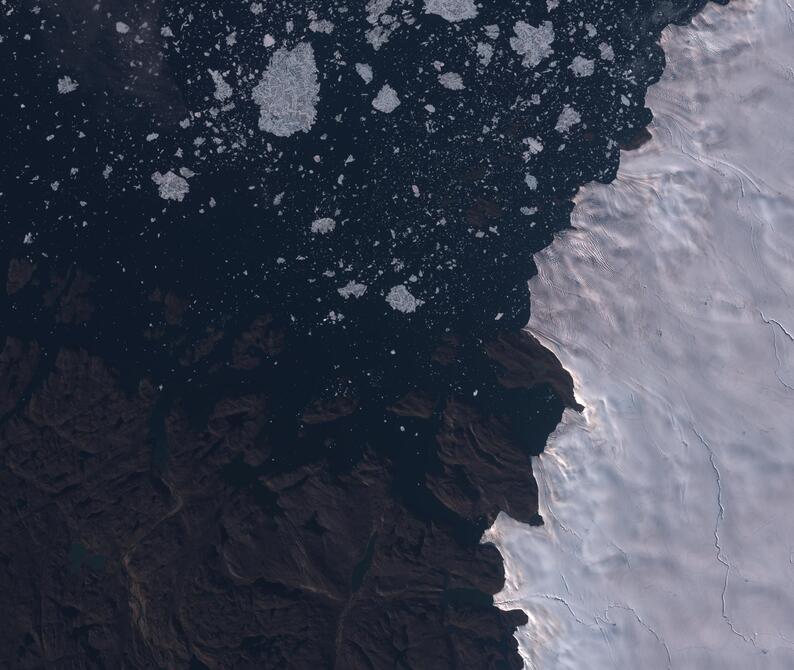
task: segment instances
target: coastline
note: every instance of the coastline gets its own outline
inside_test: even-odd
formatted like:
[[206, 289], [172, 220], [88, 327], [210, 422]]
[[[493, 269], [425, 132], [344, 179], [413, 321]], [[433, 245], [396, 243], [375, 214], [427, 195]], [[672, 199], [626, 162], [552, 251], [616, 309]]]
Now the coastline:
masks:
[[555, 354], [572, 376], [577, 400], [586, 407], [581, 417], [568, 409], [543, 454], [533, 460], [544, 526], [528, 528], [502, 514], [484, 539], [497, 545], [505, 560], [506, 587], [495, 599], [504, 607], [525, 609], [531, 622], [517, 633], [526, 668], [593, 668], [627, 667], [788, 668], [794, 658], [790, 548], [794, 528], [781, 512], [792, 500], [785, 483], [794, 470], [794, 456], [785, 452], [794, 422], [788, 416], [794, 376], [794, 302], [787, 296], [794, 239], [784, 225], [794, 211], [794, 188], [786, 154], [792, 146], [783, 116], [794, 100], [788, 82], [794, 53], [785, 40], [792, 18], [786, 3], [735, 2], [726, 7], [710, 4], [686, 27], [668, 27], [661, 38], [668, 62], [662, 79], [648, 90], [647, 103], [654, 113], [653, 140], [623, 156], [615, 183], [589, 185], [579, 194], [570, 229], [537, 256], [538, 274], [531, 282], [532, 315], [527, 329]]

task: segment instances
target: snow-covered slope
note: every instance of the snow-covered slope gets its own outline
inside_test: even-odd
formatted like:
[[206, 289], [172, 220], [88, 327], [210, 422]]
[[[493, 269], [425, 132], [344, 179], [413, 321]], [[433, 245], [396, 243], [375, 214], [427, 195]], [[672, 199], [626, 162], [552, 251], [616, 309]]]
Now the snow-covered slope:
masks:
[[488, 536], [504, 554], [509, 581], [498, 598], [505, 608], [525, 608], [531, 623], [518, 633], [528, 667], [548, 669], [773, 669], [794, 667], [794, 130], [794, 12], [786, 0], [736, 0], [727, 7], [711, 5], [689, 26], [668, 28], [662, 41], [669, 61], [662, 81], [650, 90], [647, 104], [654, 111], [653, 140], [637, 151], [623, 154], [619, 177], [613, 184], [587, 186], [574, 211], [574, 226], [538, 257], [539, 274], [533, 281], [531, 331], [553, 350], [573, 376], [584, 415], [568, 412], [535, 466], [545, 527], [525, 527], [502, 514]]

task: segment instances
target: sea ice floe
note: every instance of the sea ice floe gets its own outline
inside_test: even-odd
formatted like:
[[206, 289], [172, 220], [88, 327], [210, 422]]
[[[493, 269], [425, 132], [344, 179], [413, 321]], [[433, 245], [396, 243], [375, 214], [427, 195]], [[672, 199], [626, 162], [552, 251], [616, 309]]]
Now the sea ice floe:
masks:
[[575, 125], [581, 122], [581, 118], [579, 113], [575, 109], [568, 105], [565, 104], [559, 116], [555, 126], [555, 130], [561, 133], [565, 133], [566, 132]]
[[224, 101], [231, 97], [233, 92], [232, 88], [225, 80], [223, 76], [219, 71], [211, 69], [207, 69], [212, 79], [215, 86], [215, 89], [213, 94], [216, 100]]
[[351, 297], [359, 298], [366, 292], [367, 288], [366, 284], [359, 283], [351, 280], [344, 286], [337, 289], [339, 294], [346, 299]]
[[288, 137], [299, 131], [308, 132], [316, 121], [316, 106], [319, 100], [319, 89], [318, 74], [312, 45], [303, 41], [292, 49], [282, 48], [275, 51], [259, 83], [252, 91], [252, 98], [260, 106], [259, 128], [280, 137]]
[[390, 85], [384, 84], [379, 91], [377, 95], [372, 102], [372, 106], [377, 110], [384, 113], [391, 113], [401, 104], [396, 92]]
[[513, 28], [515, 35], [510, 38], [510, 45], [515, 52], [523, 56], [522, 64], [526, 67], [533, 68], [553, 53], [551, 46], [555, 38], [553, 24], [547, 20], [537, 27], [531, 25], [523, 21], [517, 21]]
[[336, 228], [336, 223], [334, 219], [327, 217], [323, 217], [313, 221], [310, 228], [312, 233], [319, 234], [326, 234], [331, 232]]
[[418, 299], [412, 295], [404, 284], [400, 284], [391, 288], [386, 297], [386, 301], [394, 310], [406, 313], [410, 313], [415, 312], [417, 308], [423, 304], [422, 300]]
[[478, 12], [474, 0], [425, 0], [425, 12], [429, 14], [435, 14], [450, 22], [457, 22], [472, 19], [476, 17]]
[[58, 79], [57, 85], [57, 89], [60, 94], [67, 94], [73, 92], [77, 89], [79, 85], [77, 81], [68, 76], [65, 76]]
[[166, 174], [162, 174], [158, 171], [154, 172], [151, 176], [152, 181], [158, 186], [159, 195], [162, 199], [182, 202], [190, 189], [186, 179], [169, 170]]
[[438, 76], [439, 83], [446, 88], [452, 90], [461, 90], [465, 88], [461, 75], [455, 72], [446, 72]]

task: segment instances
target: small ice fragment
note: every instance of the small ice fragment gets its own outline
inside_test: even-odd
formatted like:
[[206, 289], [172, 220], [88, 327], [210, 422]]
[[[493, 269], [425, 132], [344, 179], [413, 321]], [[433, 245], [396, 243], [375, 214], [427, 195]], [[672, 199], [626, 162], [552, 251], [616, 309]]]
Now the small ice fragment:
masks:
[[577, 55], [573, 60], [569, 67], [577, 77], [584, 77], [592, 75], [594, 71], [594, 61]]
[[497, 39], [500, 33], [500, 29], [498, 25], [492, 24], [493, 25], [488, 25], [483, 28], [487, 37], [491, 39]]
[[326, 234], [331, 232], [335, 229], [336, 223], [334, 219], [327, 217], [316, 219], [316, 220], [311, 223], [311, 232], [315, 234]]
[[551, 21], [545, 21], [538, 28], [523, 21], [517, 21], [514, 26], [515, 36], [510, 38], [510, 44], [513, 50], [523, 57], [522, 63], [525, 67], [534, 68], [543, 60], [553, 53], [551, 45], [555, 38], [553, 27]]
[[603, 42], [599, 44], [600, 57], [604, 60], [609, 61], [613, 61], [615, 57], [614, 50], [607, 42]]
[[367, 286], [365, 285], [351, 280], [344, 286], [337, 289], [339, 294], [346, 299], [350, 298], [351, 296], [357, 299], [361, 297], [367, 290]]
[[391, 113], [400, 105], [400, 101], [395, 90], [387, 84], [384, 84], [377, 95], [372, 102], [372, 106], [377, 110], [384, 113]]
[[438, 77], [439, 82], [446, 88], [452, 90], [461, 90], [465, 88], [460, 74], [453, 72], [446, 72]]
[[366, 84], [368, 84], [372, 81], [373, 77], [373, 71], [370, 65], [362, 63], [356, 63], [355, 66], [356, 71]]
[[423, 301], [416, 298], [409, 292], [405, 285], [401, 284], [391, 288], [385, 299], [393, 309], [405, 313], [410, 313], [415, 312], [417, 308], [423, 304]]
[[121, 21], [117, 21], [115, 25], [116, 32], [120, 34], [125, 34], [129, 33], [130, 29], [129, 25]]
[[220, 101], [224, 101], [231, 97], [233, 92], [232, 88], [224, 79], [222, 75], [218, 70], [208, 69], [209, 74], [210, 74], [215, 86], [214, 97]]
[[182, 201], [189, 190], [188, 181], [170, 170], [164, 175], [157, 171], [151, 175], [151, 179], [158, 187], [160, 198], [167, 200]]
[[68, 76], [64, 76], [58, 80], [57, 85], [57, 89], [60, 94], [67, 94], [75, 91], [79, 86], [78, 82], [74, 80]]
[[309, 29], [313, 32], [328, 34], [332, 33], [334, 29], [334, 25], [333, 22], [326, 20], [312, 20], [309, 25]]
[[555, 128], [558, 132], [563, 133], [568, 131], [572, 127], [580, 122], [581, 118], [578, 112], [568, 105], [565, 105], [558, 118]]
[[429, 14], [435, 14], [450, 22], [456, 22], [475, 18], [478, 12], [474, 0], [425, 0], [425, 12]]

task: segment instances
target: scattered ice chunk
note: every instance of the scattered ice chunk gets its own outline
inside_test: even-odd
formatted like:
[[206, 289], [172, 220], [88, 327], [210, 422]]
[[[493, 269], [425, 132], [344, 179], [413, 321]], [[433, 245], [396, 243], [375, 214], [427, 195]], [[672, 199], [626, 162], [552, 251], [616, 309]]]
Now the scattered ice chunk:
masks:
[[121, 21], [117, 21], [115, 25], [116, 32], [120, 34], [125, 34], [129, 33], [130, 29], [129, 25]]
[[491, 39], [497, 39], [500, 34], [500, 29], [498, 25], [494, 24], [483, 27], [487, 37]]
[[492, 59], [494, 51], [493, 47], [489, 44], [481, 42], [477, 42], [476, 52], [480, 62], [484, 66], [488, 66]]
[[391, 288], [385, 299], [393, 309], [405, 313], [414, 313], [416, 309], [423, 304], [423, 301], [416, 298], [410, 293], [404, 284], [400, 284]]
[[529, 154], [534, 155], [540, 153], [543, 149], [543, 145], [539, 139], [531, 137], [527, 137], [522, 140], [523, 144], [527, 145]]
[[594, 71], [594, 61], [583, 57], [578, 54], [573, 60], [569, 67], [577, 77], [586, 77], [592, 75]]
[[160, 197], [165, 200], [172, 200], [182, 202], [189, 189], [188, 181], [170, 170], [164, 175], [157, 171], [150, 176], [152, 180], [158, 187]]
[[334, 25], [331, 21], [325, 20], [312, 20], [309, 25], [309, 29], [313, 32], [328, 34], [332, 33], [334, 29]]
[[222, 75], [218, 70], [208, 69], [208, 71], [211, 76], [215, 86], [214, 97], [220, 101], [224, 101], [231, 97], [233, 92], [232, 88], [224, 79]]
[[104, 179], [108, 179], [113, 170], [112, 166], [106, 164], [103, 170], [102, 174]]
[[314, 220], [311, 224], [311, 232], [315, 234], [326, 234], [331, 232], [336, 228], [336, 223], [334, 219], [328, 217], [325, 217]]
[[254, 15], [258, 15], [264, 12], [264, 8], [262, 2], [253, 2], [250, 6], [250, 10]]
[[525, 182], [530, 190], [536, 190], [538, 185], [538, 181], [536, 177], [527, 173], [525, 176]]
[[550, 12], [555, 9], [559, 6], [559, 0], [547, 0], [546, 4], [547, 6], [547, 11]]
[[391, 113], [400, 105], [400, 101], [395, 90], [387, 84], [384, 84], [372, 102], [372, 106], [377, 110], [384, 113]]
[[465, 88], [461, 75], [455, 72], [446, 72], [438, 77], [439, 82], [446, 88], [452, 90], [461, 90]]
[[150, 142], [155, 140], [159, 137], [159, 133], [149, 133], [145, 138], [147, 142]]
[[377, 51], [380, 47], [388, 41], [391, 35], [400, 25], [400, 21], [393, 16], [385, 13], [390, 9], [393, 0], [371, 0], [366, 4], [367, 22], [373, 26], [371, 29], [367, 30], [365, 34], [367, 42]]
[[367, 291], [367, 286], [365, 285], [351, 280], [344, 286], [337, 289], [339, 294], [346, 299], [352, 297], [359, 298]]
[[314, 51], [309, 43], [302, 42], [292, 49], [281, 48], [275, 51], [259, 83], [252, 91], [252, 98], [260, 107], [259, 129], [281, 137], [288, 137], [299, 131], [308, 132], [316, 120], [316, 105], [319, 99], [319, 86]]
[[273, 36], [269, 34], [266, 34], [263, 39], [263, 45], [268, 48], [272, 47], [275, 43], [275, 40]]
[[184, 167], [180, 167], [179, 172], [181, 176], [187, 179], [191, 178], [191, 177], [195, 176], [195, 172], [188, 168], [183, 166]]
[[429, 14], [435, 14], [450, 22], [456, 22], [475, 18], [478, 12], [474, 0], [425, 0], [425, 12]]
[[65, 76], [58, 79], [57, 85], [57, 89], [60, 94], [67, 94], [75, 91], [79, 86], [78, 82], [69, 77], [70, 76]]
[[355, 66], [356, 71], [366, 84], [368, 84], [372, 81], [373, 77], [373, 71], [371, 66], [367, 64], [361, 63], [356, 63]]
[[160, 32], [161, 36], [166, 37], [174, 37], [174, 34], [172, 30], [169, 26], [162, 26]]
[[606, 42], [601, 42], [599, 46], [600, 55], [603, 60], [612, 61], [614, 60], [615, 56], [613, 48]]
[[510, 45], [518, 54], [524, 56], [522, 63], [525, 67], [534, 68], [543, 60], [553, 53], [551, 45], [555, 38], [553, 27], [551, 21], [545, 21], [540, 26], [535, 27], [523, 21], [517, 21], [514, 26], [515, 36], [510, 38]]
[[563, 133], [567, 132], [572, 127], [580, 122], [581, 118], [578, 112], [568, 105], [565, 105], [558, 118], [555, 128], [558, 132]]

